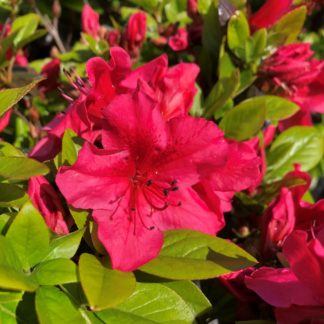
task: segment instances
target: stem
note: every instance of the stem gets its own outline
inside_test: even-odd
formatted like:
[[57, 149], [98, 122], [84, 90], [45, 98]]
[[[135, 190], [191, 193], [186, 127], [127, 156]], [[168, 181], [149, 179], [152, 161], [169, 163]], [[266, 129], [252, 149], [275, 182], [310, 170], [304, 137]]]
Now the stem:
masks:
[[36, 6], [35, 4], [33, 7], [34, 11], [38, 14], [41, 19], [42, 23], [50, 34], [51, 34], [55, 41], [61, 53], [65, 53], [67, 51], [66, 50], [62, 41], [59, 34], [58, 29], [58, 24], [57, 17], [53, 24], [51, 22], [48, 16], [47, 15], [43, 15]]

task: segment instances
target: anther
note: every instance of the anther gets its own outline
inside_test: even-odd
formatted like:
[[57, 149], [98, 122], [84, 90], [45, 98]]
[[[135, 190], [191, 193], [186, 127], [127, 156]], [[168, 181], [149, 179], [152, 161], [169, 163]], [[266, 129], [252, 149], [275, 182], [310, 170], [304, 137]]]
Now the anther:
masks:
[[169, 190], [167, 189], [163, 189], [163, 193], [165, 197], [167, 197], [169, 193]]
[[152, 180], [150, 179], [146, 182], [146, 186], [148, 186], [148, 187], [152, 185]]

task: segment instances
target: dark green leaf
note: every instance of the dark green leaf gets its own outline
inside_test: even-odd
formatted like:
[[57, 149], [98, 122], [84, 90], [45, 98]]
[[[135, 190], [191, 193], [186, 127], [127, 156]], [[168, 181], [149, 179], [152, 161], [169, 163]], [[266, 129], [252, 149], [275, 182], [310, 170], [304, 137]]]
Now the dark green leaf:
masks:
[[24, 190], [13, 184], [5, 183], [0, 183], [0, 207], [14, 207], [19, 208], [29, 199], [28, 196]]

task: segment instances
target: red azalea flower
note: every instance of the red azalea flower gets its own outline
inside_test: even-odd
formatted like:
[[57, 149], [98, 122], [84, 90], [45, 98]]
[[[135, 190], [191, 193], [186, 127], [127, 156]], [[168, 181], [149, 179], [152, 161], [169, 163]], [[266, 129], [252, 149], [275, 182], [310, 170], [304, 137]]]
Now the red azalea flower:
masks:
[[38, 176], [36, 177], [31, 177], [29, 181], [28, 188], [28, 194], [35, 208], [37, 208], [43, 217], [47, 225], [51, 230], [57, 234], [68, 234], [69, 232], [68, 227], [64, 219], [65, 212], [60, 200], [55, 190], [43, 176]]
[[140, 49], [145, 39], [147, 26], [146, 17], [145, 13], [141, 12], [137, 12], [137, 13], [132, 14], [129, 19], [127, 27], [125, 32], [126, 46], [127, 51], [134, 57], [137, 57], [139, 53], [139, 49]]
[[324, 268], [324, 230], [322, 230], [314, 237], [309, 240], [306, 232], [297, 230], [291, 233], [286, 240], [283, 247], [283, 255], [289, 263], [290, 268], [278, 269], [263, 267], [257, 270], [245, 278], [246, 285], [255, 292], [268, 303], [276, 308], [276, 317], [279, 324], [289, 323], [294, 324], [318, 319], [324, 315], [324, 292], [322, 288], [324, 284], [323, 274]]
[[226, 147], [222, 133], [213, 122], [187, 116], [166, 121], [163, 117], [155, 102], [140, 90], [133, 94], [118, 95], [104, 111], [106, 124], [102, 142], [105, 149], [101, 150], [87, 143], [80, 152], [76, 164], [71, 167], [64, 167], [59, 170], [56, 181], [61, 191], [71, 205], [77, 208], [93, 209], [93, 217], [98, 225], [98, 237], [110, 254], [113, 267], [126, 271], [133, 270], [157, 256], [163, 243], [163, 230], [184, 228], [196, 230], [211, 234], [215, 234], [219, 226], [217, 216], [191, 187], [200, 181], [200, 170], [213, 169], [226, 163]]
[[4, 114], [0, 117], [0, 132], [2, 132], [8, 125], [9, 124], [12, 111], [12, 109], [9, 110]]
[[250, 25], [252, 30], [254, 31], [258, 29], [272, 27], [278, 20], [292, 9], [293, 0], [267, 0], [263, 6], [255, 13], [250, 17]]
[[82, 31], [90, 35], [95, 38], [96, 38], [99, 32], [100, 27], [99, 18], [99, 14], [94, 11], [88, 3], [83, 6], [81, 17], [82, 27]]
[[171, 49], [175, 51], [180, 51], [185, 50], [188, 46], [188, 34], [185, 28], [179, 28], [176, 34], [170, 37], [168, 43]]
[[261, 218], [261, 252], [265, 258], [270, 256], [280, 248], [281, 248], [285, 240], [291, 232], [295, 229], [303, 230], [308, 232], [310, 236], [319, 232], [324, 226], [324, 222], [321, 217], [324, 211], [324, 200], [321, 200], [314, 204], [311, 204], [302, 200], [303, 197], [309, 188], [311, 180], [311, 177], [305, 172], [300, 171], [300, 166], [296, 164], [295, 170], [287, 174], [284, 178], [285, 181], [298, 180], [302, 180], [306, 183], [297, 185], [290, 188], [282, 188], [279, 196], [275, 198]]
[[324, 84], [323, 80], [324, 74], [324, 61], [315, 60], [311, 58], [314, 53], [311, 49], [309, 43], [300, 43], [283, 46], [267, 59], [265, 61], [261, 69], [261, 74], [269, 83], [272, 92], [285, 97], [293, 101], [301, 107], [301, 110], [292, 117], [282, 122], [279, 128], [284, 129], [296, 124], [307, 125], [312, 124], [310, 112], [315, 112], [324, 113]]
[[60, 73], [60, 60], [58, 59], [52, 59], [50, 62], [44, 65], [41, 71], [41, 73], [46, 79], [40, 82], [38, 86], [39, 90], [43, 93], [51, 92], [52, 91], [58, 88], [58, 80]]
[[108, 32], [107, 37], [107, 41], [110, 47], [117, 46], [119, 44], [120, 38], [121, 36], [119, 31], [117, 30], [112, 30]]
[[168, 119], [182, 115], [187, 114], [192, 104], [194, 96], [196, 92], [195, 81], [200, 69], [194, 64], [182, 63], [173, 67], [168, 70], [168, 64], [167, 57], [163, 55], [131, 72], [131, 61], [129, 55], [122, 49], [118, 47], [113, 47], [110, 51], [110, 59], [109, 63], [100, 58], [93, 58], [88, 61], [86, 67], [90, 85], [78, 78], [74, 81], [74, 85], [80, 92], [80, 98], [73, 102], [64, 114], [60, 114], [50, 123], [44, 129], [49, 134], [39, 142], [34, 148], [30, 154], [30, 156], [42, 161], [53, 158], [57, 154], [60, 149], [61, 142], [60, 138], [63, 136], [65, 129], [70, 128], [74, 130], [78, 135], [92, 142], [100, 135], [101, 128], [102, 110], [113, 98], [118, 93], [123, 93], [136, 88], [139, 77], [151, 85], [146, 87], [146, 93], [156, 100], [160, 102], [160, 108], [165, 118]]

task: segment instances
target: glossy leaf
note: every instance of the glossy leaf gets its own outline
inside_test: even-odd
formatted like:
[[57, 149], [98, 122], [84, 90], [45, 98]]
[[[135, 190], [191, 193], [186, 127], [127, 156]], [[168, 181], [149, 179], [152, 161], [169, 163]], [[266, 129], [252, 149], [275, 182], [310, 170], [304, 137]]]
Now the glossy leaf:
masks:
[[24, 269], [27, 270], [29, 269], [38, 263], [45, 257], [48, 252], [49, 246], [49, 231], [43, 219], [43, 218], [30, 202], [27, 202], [23, 207], [14, 220], [7, 233], [6, 237], [12, 245], [20, 260]]
[[84, 229], [83, 229], [71, 233], [67, 235], [61, 236], [52, 240], [49, 245], [49, 252], [45, 259], [43, 260], [49, 260], [61, 258], [68, 259], [72, 258], [75, 254], [80, 244], [82, 237], [84, 233]]
[[240, 141], [246, 140], [256, 136], [261, 129], [265, 121], [266, 115], [266, 105], [263, 103], [255, 102], [255, 98], [253, 98], [242, 102], [238, 105], [226, 113], [221, 121], [220, 126], [224, 130], [226, 138], [234, 139]]
[[134, 292], [136, 282], [133, 274], [109, 269], [105, 267], [93, 256], [89, 254], [82, 254], [79, 261], [79, 272], [81, 284], [84, 292], [92, 310], [99, 310], [114, 306], [122, 302]]
[[77, 308], [71, 301], [64, 292], [55, 287], [44, 287], [39, 288], [36, 293], [36, 310], [37, 314], [40, 324], [46, 324], [69, 323], [82, 324], [86, 322]]
[[191, 308], [194, 315], [196, 316], [206, 311], [212, 307], [212, 306], [208, 299], [196, 285], [190, 281], [169, 281], [162, 284], [175, 291], [187, 304]]
[[33, 159], [25, 157], [18, 157], [14, 156], [10, 157], [4, 156], [0, 156], [0, 178], [12, 181], [22, 180], [26, 180], [33, 176], [44, 175], [48, 173], [49, 171], [48, 167], [44, 164]]
[[0, 117], [13, 106], [17, 103], [28, 93], [43, 79], [38, 79], [22, 87], [2, 90], [0, 92]]
[[323, 136], [315, 128], [311, 127], [296, 126], [289, 129], [279, 135], [273, 143], [267, 156], [267, 168], [266, 181], [272, 181], [277, 180], [283, 177], [288, 172], [292, 170], [295, 163], [301, 164], [302, 170], [307, 171], [317, 165], [323, 157]]
[[22, 266], [18, 258], [18, 257], [8, 239], [0, 235], [0, 288], [14, 290], [35, 291], [38, 286], [36, 282], [29, 276], [24, 273], [22, 269]]
[[177, 230], [175, 231], [169, 231], [165, 232], [165, 240], [164, 245], [160, 253], [159, 257], [151, 261], [140, 268], [141, 271], [161, 277], [176, 280], [194, 280], [212, 278], [253, 265], [257, 262], [253, 257], [233, 243], [223, 239], [198, 232], [187, 230]]
[[96, 313], [106, 324], [118, 323], [122, 324], [137, 323], [149, 324], [156, 323], [193, 323], [194, 319], [194, 316], [191, 309], [179, 295], [173, 290], [161, 284], [155, 283], [137, 283], [136, 291], [122, 304], [115, 308]]
[[228, 100], [232, 98], [239, 86], [240, 80], [240, 74], [238, 69], [233, 71], [231, 76], [227, 78], [220, 79], [215, 85], [212, 89], [207, 98], [204, 107], [204, 115], [207, 119], [216, 114], [221, 110]]
[[246, 55], [245, 50], [245, 45], [249, 38], [250, 34], [250, 30], [248, 22], [246, 17], [242, 11], [236, 11], [234, 15], [230, 19], [227, 30], [227, 35], [228, 45], [232, 52], [240, 58], [244, 60]]
[[270, 39], [269, 38], [269, 43], [274, 45], [283, 44], [289, 44], [294, 42], [301, 31], [303, 27], [307, 14], [307, 10], [306, 6], [301, 6], [289, 12], [278, 21], [272, 29], [272, 35]]
[[73, 282], [78, 282], [77, 275], [77, 268], [74, 262], [70, 260], [64, 259], [56, 259], [44, 262], [43, 262], [36, 267], [32, 274], [33, 278], [41, 285], [56, 285], [68, 283]]

